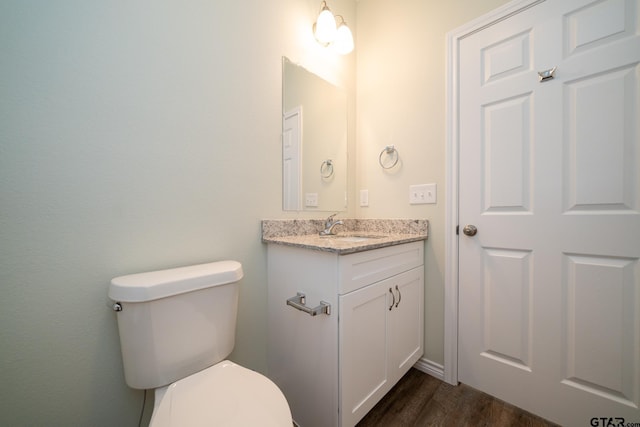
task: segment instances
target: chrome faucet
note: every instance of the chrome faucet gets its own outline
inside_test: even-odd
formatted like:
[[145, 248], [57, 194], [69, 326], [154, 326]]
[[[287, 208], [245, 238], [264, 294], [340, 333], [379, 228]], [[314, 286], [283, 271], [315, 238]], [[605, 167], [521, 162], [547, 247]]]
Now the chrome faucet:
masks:
[[333, 219], [337, 214], [337, 213], [328, 217], [326, 221], [325, 222], [325, 229], [318, 233], [322, 236], [334, 235], [336, 234], [334, 230], [335, 226], [340, 225], [344, 225], [343, 221], [341, 220], [334, 221]]

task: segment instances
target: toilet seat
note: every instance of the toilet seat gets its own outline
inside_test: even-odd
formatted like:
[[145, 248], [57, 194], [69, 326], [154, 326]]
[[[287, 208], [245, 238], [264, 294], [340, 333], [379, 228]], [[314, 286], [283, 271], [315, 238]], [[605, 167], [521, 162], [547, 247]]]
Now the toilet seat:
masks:
[[244, 426], [292, 427], [292, 416], [286, 400], [279, 388], [265, 376], [229, 361], [223, 361], [204, 370], [169, 385], [156, 403], [151, 421], [150, 427]]

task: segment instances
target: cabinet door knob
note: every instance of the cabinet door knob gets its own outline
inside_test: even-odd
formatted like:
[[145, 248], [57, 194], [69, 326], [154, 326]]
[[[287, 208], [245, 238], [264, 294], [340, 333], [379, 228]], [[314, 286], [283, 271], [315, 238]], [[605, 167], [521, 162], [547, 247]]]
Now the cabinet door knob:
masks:
[[391, 293], [393, 299], [391, 305], [389, 307], [389, 311], [391, 311], [395, 304], [395, 296], [393, 292], [392, 288], [389, 288], [389, 292]]

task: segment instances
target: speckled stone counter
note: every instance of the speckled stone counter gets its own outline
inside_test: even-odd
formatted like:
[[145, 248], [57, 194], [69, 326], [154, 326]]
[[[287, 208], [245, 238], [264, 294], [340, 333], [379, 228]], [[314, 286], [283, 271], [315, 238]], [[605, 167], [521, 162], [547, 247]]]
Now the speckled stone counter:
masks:
[[318, 234], [324, 227], [325, 219], [294, 219], [290, 220], [262, 220], [262, 241], [266, 243], [273, 243], [341, 254], [347, 254], [428, 239], [428, 221], [424, 219], [341, 219], [345, 224], [336, 226], [337, 234], [333, 236], [322, 236]]

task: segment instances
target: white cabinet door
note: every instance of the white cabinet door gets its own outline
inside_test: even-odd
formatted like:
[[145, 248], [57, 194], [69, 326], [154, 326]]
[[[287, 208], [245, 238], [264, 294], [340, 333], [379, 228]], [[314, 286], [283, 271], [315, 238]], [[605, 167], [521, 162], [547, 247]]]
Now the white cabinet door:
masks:
[[388, 351], [389, 357], [389, 376], [391, 384], [395, 384], [417, 361], [422, 356], [424, 335], [423, 330], [423, 318], [424, 314], [423, 305], [424, 283], [423, 278], [424, 268], [420, 267], [391, 278], [392, 290], [394, 294], [395, 302], [393, 309], [388, 312], [389, 347]]
[[339, 324], [340, 384], [342, 385], [340, 393], [340, 416], [342, 427], [355, 425], [384, 395], [388, 390], [387, 348], [388, 344], [387, 325], [387, 314], [393, 299], [389, 291], [391, 283], [388, 279], [366, 287], [340, 297], [339, 302]]
[[340, 400], [342, 427], [353, 426], [380, 400], [423, 354], [423, 294], [424, 290], [423, 267], [418, 267], [340, 297], [339, 333], [340, 371], [342, 388]]

